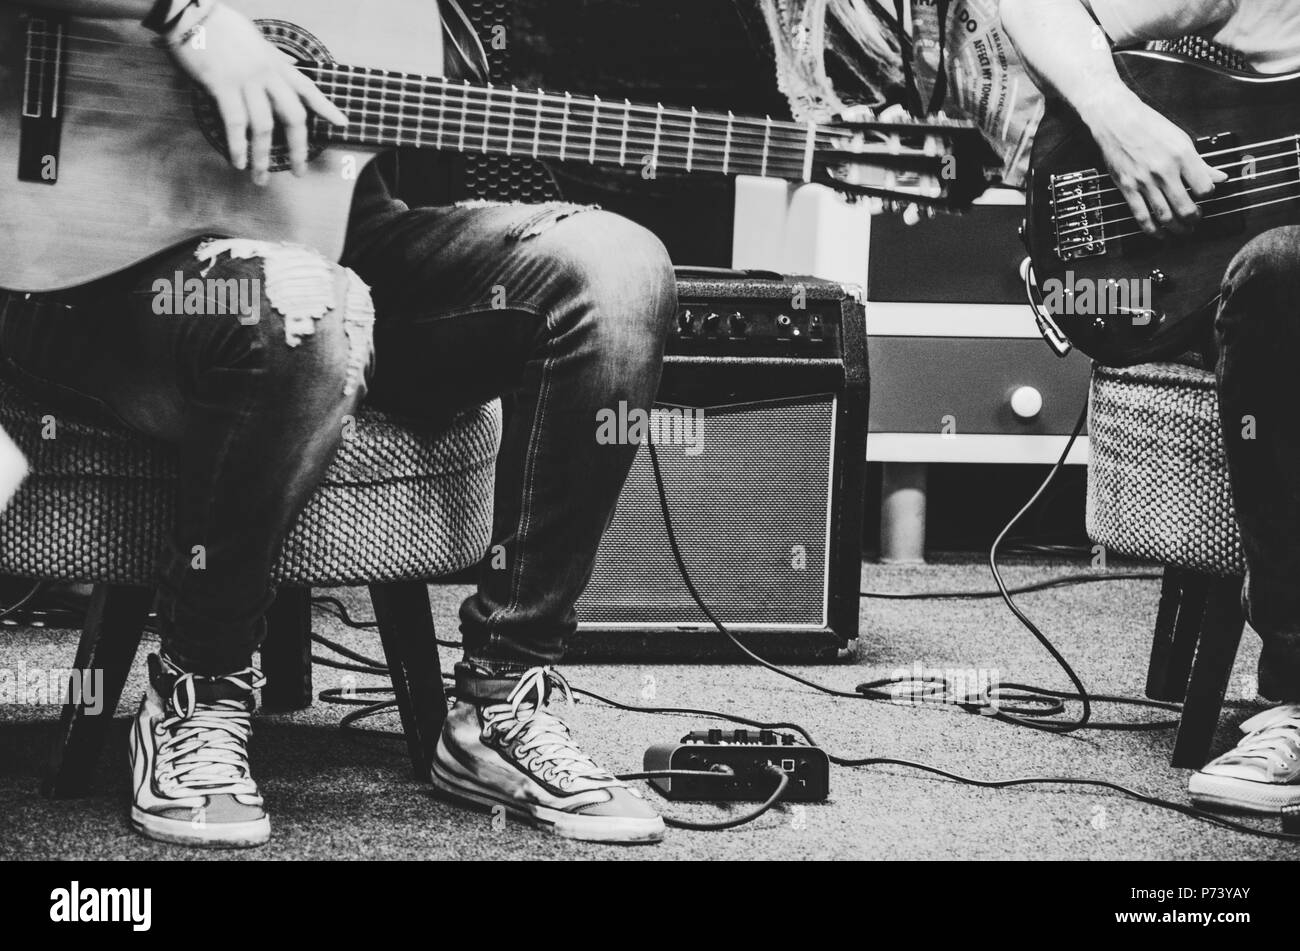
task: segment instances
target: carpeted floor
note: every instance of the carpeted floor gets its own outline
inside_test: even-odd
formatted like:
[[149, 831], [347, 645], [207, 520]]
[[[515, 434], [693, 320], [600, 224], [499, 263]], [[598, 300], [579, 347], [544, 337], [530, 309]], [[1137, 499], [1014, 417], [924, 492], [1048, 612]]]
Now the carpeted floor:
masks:
[[[272, 814], [273, 843], [246, 853], [203, 853], [146, 842], [127, 828], [126, 714], [142, 688], [143, 650], [94, 793], [84, 800], [52, 802], [38, 796], [39, 779], [58, 712], [54, 707], [0, 707], [0, 858], [589, 859], [875, 859], [1235, 859], [1295, 857], [1295, 847], [1240, 835], [1098, 791], [1059, 787], [982, 790], [896, 768], [833, 769], [830, 802], [775, 811], [737, 830], [705, 833], [673, 830], [659, 846], [626, 849], [573, 843], [515, 823], [494, 829], [490, 816], [442, 803], [412, 780], [401, 741], [341, 734], [336, 725], [342, 708], [317, 702], [308, 712], [259, 717], [253, 747], [254, 767]], [[980, 778], [1059, 774], [1105, 778], [1154, 795], [1185, 801], [1186, 773], [1167, 766], [1173, 733], [1099, 733], [1053, 736], [946, 709], [824, 698], [762, 670], [739, 666], [606, 664], [565, 669], [574, 684], [635, 704], [653, 689], [654, 704], [703, 706], [756, 718], [798, 721], [834, 753], [912, 758]], [[1001, 679], [1068, 688], [1052, 661], [997, 601], [865, 601], [862, 636], [852, 659], [839, 665], [800, 668], [801, 674], [844, 688], [912, 666], [998, 671]], [[1141, 696], [1158, 587], [1155, 581], [1119, 581], [1029, 594], [1021, 600], [1094, 691]], [[571, 712], [581, 742], [605, 764], [618, 771], [638, 770], [645, 747], [698, 728], [694, 720], [618, 712], [584, 703]], [[971, 557], [918, 567], [864, 566], [864, 586], [883, 591], [990, 587], [987, 569]], [[2, 628], [0, 634], [2, 665], [67, 666], [76, 642], [68, 631]], [[318, 630], [372, 656], [380, 655], [377, 638], [318, 613]], [[1228, 697], [1252, 697], [1257, 639], [1248, 631]], [[441, 635], [454, 638], [460, 589], [431, 589]], [[1038, 560], [1011, 564], [1010, 583], [1037, 581], [1073, 566]], [[729, 808], [668, 803], [667, 811], [689, 818], [722, 817]], [[1225, 746], [1245, 710], [1226, 711], [1217, 743]], [[371, 616], [363, 591], [341, 592], [355, 616]], [[316, 689], [340, 685], [345, 674], [317, 666]], [[1096, 713], [1104, 719], [1147, 715], [1104, 705]], [[395, 713], [375, 725], [398, 730]], [[457, 652], [443, 651], [448, 670]]]

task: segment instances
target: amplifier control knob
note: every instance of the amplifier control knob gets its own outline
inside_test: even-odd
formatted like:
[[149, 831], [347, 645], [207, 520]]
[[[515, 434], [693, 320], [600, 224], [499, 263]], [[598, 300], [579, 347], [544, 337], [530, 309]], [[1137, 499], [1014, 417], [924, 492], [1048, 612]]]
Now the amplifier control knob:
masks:
[[1019, 419], [1027, 421], [1036, 418], [1041, 412], [1043, 405], [1043, 396], [1035, 387], [1025, 385], [1015, 389], [1010, 398], [1010, 404], [1012, 411]]
[[715, 336], [721, 323], [721, 318], [719, 314], [711, 311], [704, 316], [702, 334], [705, 336]]
[[687, 308], [680, 311], [677, 317], [677, 328], [679, 336], [691, 336], [695, 334], [696, 315], [691, 309]]
[[728, 318], [729, 332], [732, 337], [743, 337], [747, 335], [749, 324], [749, 319], [742, 312], [737, 311], [732, 313]]

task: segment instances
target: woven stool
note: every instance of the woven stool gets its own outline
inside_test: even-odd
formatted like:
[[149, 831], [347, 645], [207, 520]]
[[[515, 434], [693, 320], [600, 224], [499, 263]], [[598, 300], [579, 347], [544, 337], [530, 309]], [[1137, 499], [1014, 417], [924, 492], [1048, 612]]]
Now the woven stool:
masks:
[[1088, 471], [1087, 532], [1094, 541], [1117, 553], [1156, 561], [1166, 565], [1145, 690], [1151, 699], [1184, 703], [1172, 760], [1173, 766], [1198, 769], [1206, 763], [1244, 625], [1240, 599], [1245, 567], [1232, 501], [1213, 372], [1175, 364], [1159, 363], [1120, 369], [1096, 367], [1092, 383], [1089, 422], [1091, 453]]
[[[435, 428], [364, 409], [348, 424], [342, 444], [317, 491], [290, 530], [273, 574], [281, 589], [268, 615], [268, 636], [260, 654], [268, 682], [261, 701], [266, 709], [297, 709], [311, 704], [310, 588], [368, 585], [416, 776], [425, 780], [446, 707], [426, 585], [475, 564], [489, 543], [496, 457], [501, 435], [501, 405], [495, 400]], [[12, 386], [0, 383], [0, 422], [28, 457], [32, 474], [0, 518], [0, 573], [36, 579], [93, 582], [95, 586], [74, 666], [104, 670], [104, 714], [92, 717], [71, 703], [65, 709], [45, 788], [53, 797], [81, 794], [88, 785], [135, 654], [153, 597], [153, 579], [171, 525], [177, 484], [174, 450], [128, 430], [93, 424], [43, 410]]]

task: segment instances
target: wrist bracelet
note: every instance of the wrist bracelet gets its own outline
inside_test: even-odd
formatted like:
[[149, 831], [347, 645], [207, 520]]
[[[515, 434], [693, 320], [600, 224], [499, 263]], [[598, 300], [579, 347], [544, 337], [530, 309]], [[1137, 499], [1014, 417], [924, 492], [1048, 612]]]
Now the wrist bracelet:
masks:
[[187, 9], [197, 1], [181, 2], [180, 8], [173, 11], [179, 0], [157, 0], [148, 15], [141, 22], [142, 26], [153, 32], [161, 35], [171, 29], [184, 14]]
[[218, 5], [217, 0], [192, 0], [170, 30], [156, 41], [162, 47], [173, 51], [189, 42], [199, 33]]

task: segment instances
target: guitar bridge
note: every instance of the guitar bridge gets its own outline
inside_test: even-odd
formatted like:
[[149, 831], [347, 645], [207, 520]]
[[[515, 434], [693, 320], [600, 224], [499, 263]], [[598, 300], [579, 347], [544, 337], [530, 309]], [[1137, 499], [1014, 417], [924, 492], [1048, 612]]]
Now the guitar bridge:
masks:
[[1110, 179], [1094, 168], [1051, 176], [1049, 184], [1051, 197], [1052, 215], [1056, 236], [1056, 254], [1062, 262], [1106, 255], [1105, 223], [1101, 208], [1104, 185]]

